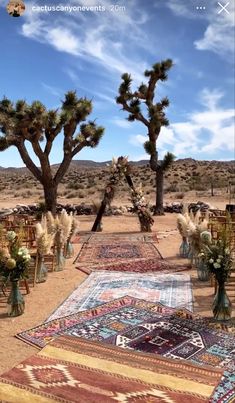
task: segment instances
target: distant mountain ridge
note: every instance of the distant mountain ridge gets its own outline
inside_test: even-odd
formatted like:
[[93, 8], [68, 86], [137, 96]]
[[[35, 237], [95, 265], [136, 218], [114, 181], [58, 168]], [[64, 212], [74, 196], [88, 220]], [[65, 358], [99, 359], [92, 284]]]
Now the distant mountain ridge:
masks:
[[[91, 160], [73, 160], [70, 165], [70, 169], [79, 168], [83, 169], [87, 169], [92, 168], [92, 169], [99, 168], [103, 168], [111, 164], [112, 160], [102, 162], [98, 162]], [[234, 174], [235, 172], [235, 160], [225, 161], [220, 161], [214, 160], [210, 161], [206, 160], [196, 160], [192, 158], [186, 158], [182, 159], [178, 159], [173, 163], [179, 165], [184, 164], [188, 165], [192, 164], [199, 165], [204, 164], [217, 165], [230, 165], [234, 164]], [[0, 166], [0, 172], [4, 173], [27, 173], [29, 170], [25, 167], [7, 167], [7, 168]], [[140, 160], [138, 161], [130, 161], [130, 164], [134, 166], [143, 166], [149, 164], [149, 160]], [[57, 170], [59, 164], [53, 164], [52, 167]]]
[[[85, 168], [94, 168], [98, 167], [101, 168], [107, 166], [107, 164], [111, 164], [112, 160], [102, 162], [98, 162], [90, 160], [73, 160], [70, 165], [71, 168], [80, 167], [84, 169]], [[27, 169], [26, 167], [4, 167], [0, 166], [0, 171], [12, 171], [10, 172], [16, 171], [18, 171], [16, 172], [28, 170]], [[131, 164], [136, 165], [144, 165], [148, 164], [148, 160], [141, 160], [139, 161], [130, 161]], [[53, 164], [52, 166], [53, 168], [57, 168], [60, 164]]]

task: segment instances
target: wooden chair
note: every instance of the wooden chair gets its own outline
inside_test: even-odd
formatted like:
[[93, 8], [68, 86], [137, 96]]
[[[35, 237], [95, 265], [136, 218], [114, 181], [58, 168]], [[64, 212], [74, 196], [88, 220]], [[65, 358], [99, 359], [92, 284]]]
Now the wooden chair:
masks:
[[21, 240], [22, 246], [24, 246], [30, 249], [31, 249], [35, 247], [36, 233], [35, 226], [33, 225], [17, 225], [10, 227], [10, 230], [14, 231], [17, 234], [21, 234]]
[[30, 292], [30, 287], [34, 287], [36, 283], [37, 266], [38, 258], [37, 260], [37, 255], [36, 253], [32, 254], [31, 252], [31, 260], [30, 260], [27, 272], [28, 273], [28, 277], [27, 279], [23, 279], [20, 281], [20, 285], [22, 284], [25, 288], [27, 294], [31, 293]]
[[214, 209], [210, 209], [210, 216], [213, 217], [226, 217], [227, 213], [227, 211], [225, 210]]

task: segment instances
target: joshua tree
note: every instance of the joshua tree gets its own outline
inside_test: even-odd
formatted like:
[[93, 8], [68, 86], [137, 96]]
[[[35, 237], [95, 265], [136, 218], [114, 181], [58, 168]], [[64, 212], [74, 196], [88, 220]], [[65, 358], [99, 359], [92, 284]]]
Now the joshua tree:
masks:
[[[92, 102], [85, 98], [78, 98], [75, 92], [70, 91], [66, 93], [60, 110], [47, 110], [45, 106], [39, 101], [35, 101], [30, 105], [23, 100], [19, 100], [14, 104], [8, 98], [3, 98], [0, 102], [0, 143], [0, 151], [4, 151], [11, 146], [15, 146], [18, 150], [21, 157], [26, 166], [34, 176], [43, 186], [46, 206], [47, 210], [55, 214], [56, 206], [58, 185], [64, 176], [70, 165], [72, 158], [85, 147], [96, 147], [98, 144], [104, 132], [104, 128], [98, 126], [92, 121], [85, 122], [92, 109]], [[63, 137], [63, 159], [55, 173], [53, 172], [49, 158], [54, 141], [60, 133]], [[40, 163], [40, 168], [33, 161], [26, 147], [27, 141], [31, 144], [33, 150]], [[79, 124], [79, 132], [75, 133]]]
[[[119, 88], [119, 95], [116, 99], [117, 103], [122, 105], [122, 109], [129, 113], [128, 120], [133, 121], [137, 120], [141, 122], [146, 126], [149, 139], [144, 145], [146, 151], [150, 156], [150, 166], [153, 171], [156, 172], [156, 205], [154, 213], [155, 215], [159, 214], [160, 208], [158, 205], [158, 200], [163, 200], [163, 193], [160, 199], [158, 197], [158, 192], [163, 192], [163, 187], [158, 190], [158, 179], [161, 175], [161, 164], [158, 163], [157, 142], [162, 126], [168, 126], [169, 122], [165, 114], [165, 108], [169, 106], [169, 101], [167, 97], [163, 98], [160, 102], [156, 102], [155, 97], [155, 92], [158, 81], [166, 81], [168, 77], [167, 73], [173, 65], [172, 60], [168, 59], [167, 60], [154, 64], [151, 70], [146, 70], [144, 74], [149, 79], [147, 84], [142, 83], [135, 92], [131, 92], [131, 87], [132, 79], [130, 74], [126, 73], [122, 75], [122, 82]], [[143, 103], [146, 105], [143, 107]]]
[[175, 157], [172, 153], [168, 152], [167, 152], [162, 161], [158, 161], [157, 163], [156, 176], [156, 200], [155, 215], [164, 215], [163, 201], [164, 189], [164, 175], [166, 171], [170, 168], [175, 158]]

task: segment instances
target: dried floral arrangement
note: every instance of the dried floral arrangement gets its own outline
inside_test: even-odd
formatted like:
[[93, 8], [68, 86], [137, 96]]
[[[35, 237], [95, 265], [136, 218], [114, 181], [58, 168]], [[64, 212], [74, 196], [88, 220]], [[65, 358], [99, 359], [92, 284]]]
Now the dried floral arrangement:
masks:
[[72, 213], [68, 214], [66, 210], [62, 210], [61, 214], [54, 217], [50, 211], [46, 215], [47, 223], [47, 227], [48, 233], [53, 235], [54, 239], [54, 246], [56, 254], [56, 270], [62, 270], [65, 264], [64, 259], [63, 250], [67, 247], [70, 242], [71, 238], [76, 231], [78, 226], [78, 222]]
[[183, 213], [177, 215], [177, 227], [182, 238], [183, 242], [189, 242], [189, 250], [188, 255], [193, 261], [193, 258], [197, 258], [202, 246], [201, 235], [202, 232], [207, 230], [208, 226], [208, 215], [202, 218], [200, 210], [197, 211], [195, 215], [191, 212], [189, 214], [187, 210], [185, 206]]
[[153, 225], [154, 221], [151, 215], [150, 211], [149, 206], [143, 194], [142, 187], [143, 186], [140, 186], [137, 188], [132, 189], [131, 194], [131, 200], [136, 212], [138, 215], [141, 227], [141, 231], [144, 232], [150, 232], [151, 230], [151, 226]]

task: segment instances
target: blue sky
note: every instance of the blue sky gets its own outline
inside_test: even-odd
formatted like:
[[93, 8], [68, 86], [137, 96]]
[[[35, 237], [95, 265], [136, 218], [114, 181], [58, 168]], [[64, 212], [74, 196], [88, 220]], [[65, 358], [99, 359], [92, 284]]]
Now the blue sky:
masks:
[[[49, 108], [59, 107], [63, 94], [68, 90], [77, 90], [78, 96], [86, 96], [93, 99], [94, 108], [92, 116], [98, 124], [105, 126], [105, 135], [96, 149], [84, 149], [75, 159], [89, 159], [97, 161], [111, 160], [112, 156], [128, 155], [131, 161], [147, 158], [142, 145], [146, 139], [146, 130], [142, 124], [126, 121], [127, 115], [115, 102], [122, 72], [132, 73], [134, 88], [144, 80], [143, 72], [156, 62], [166, 58], [172, 58], [175, 64], [169, 74], [169, 81], [158, 86], [157, 97], [169, 96], [171, 104], [167, 111], [171, 126], [163, 129], [158, 140], [158, 150], [161, 158], [167, 150], [173, 152], [177, 158], [191, 157], [196, 159], [219, 160], [234, 159], [234, 4], [231, 0], [226, 12], [221, 10], [217, 1], [209, 0], [117, 0], [118, 10], [111, 11], [110, 5], [116, 2], [108, 0], [72, 0], [68, 2], [41, 0], [37, 2], [25, 2], [26, 13], [20, 18], [9, 17], [5, 9], [7, 1], [0, 0], [0, 33], [1, 37], [0, 90], [0, 99], [5, 95], [13, 100], [24, 98], [28, 103], [38, 98]], [[0, 154], [0, 166], [24, 166], [16, 150], [12, 148]], [[87, 6], [91, 10], [64, 12], [46, 12], [34, 11], [37, 6], [56, 6], [61, 4], [74, 7]], [[51, 157], [51, 163], [61, 162], [61, 135], [56, 141]], [[92, 11], [92, 6], [104, 6], [106, 11]], [[196, 10], [197, 5], [205, 6], [206, 10]]]

